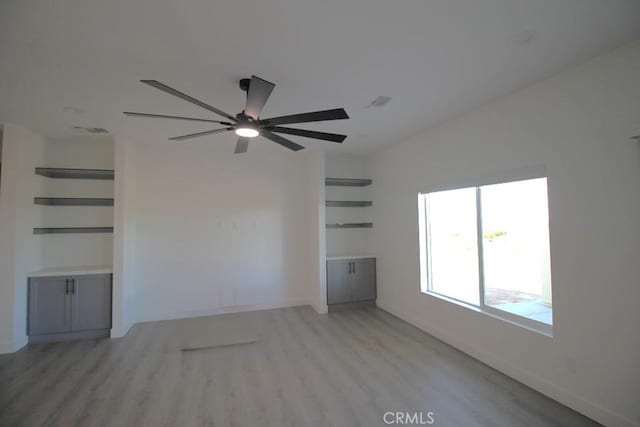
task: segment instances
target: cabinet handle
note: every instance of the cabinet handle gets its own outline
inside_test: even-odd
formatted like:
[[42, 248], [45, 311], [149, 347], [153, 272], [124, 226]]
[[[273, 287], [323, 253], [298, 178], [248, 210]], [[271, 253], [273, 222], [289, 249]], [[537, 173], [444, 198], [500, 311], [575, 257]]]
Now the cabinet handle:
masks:
[[65, 294], [68, 295], [69, 293], [69, 279], [65, 279]]
[[356, 271], [356, 264], [357, 263], [353, 262], [353, 272], [355, 275]]
[[75, 281], [75, 279], [70, 279], [72, 286], [71, 294], [75, 294], [76, 290]]
[[352, 274], [352, 262], [349, 262], [349, 269], [348, 273], [351, 274]]

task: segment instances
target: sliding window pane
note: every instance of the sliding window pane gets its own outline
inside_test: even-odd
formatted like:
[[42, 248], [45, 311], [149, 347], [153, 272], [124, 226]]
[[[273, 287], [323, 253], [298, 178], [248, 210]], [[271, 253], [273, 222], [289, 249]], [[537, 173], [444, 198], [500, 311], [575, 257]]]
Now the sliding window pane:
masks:
[[427, 246], [428, 259], [427, 267], [430, 291], [458, 300], [477, 305], [479, 304], [479, 283], [477, 237], [476, 192], [475, 187], [455, 190], [438, 192], [427, 194], [426, 201]]
[[551, 279], [550, 275], [547, 182], [546, 178], [542, 178], [480, 187], [481, 202], [485, 304], [492, 307], [548, 324], [552, 323]]

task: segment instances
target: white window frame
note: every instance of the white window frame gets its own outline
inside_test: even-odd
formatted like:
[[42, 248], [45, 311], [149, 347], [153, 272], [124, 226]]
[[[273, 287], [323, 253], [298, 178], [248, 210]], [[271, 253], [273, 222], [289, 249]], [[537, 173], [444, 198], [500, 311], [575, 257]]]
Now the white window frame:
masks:
[[[499, 180], [491, 179], [488, 183], [440, 188], [418, 192], [418, 221], [420, 265], [420, 292], [426, 295], [447, 301], [521, 327], [552, 337], [553, 333], [553, 324], [555, 324], [555, 313], [552, 307], [553, 322], [549, 324], [501, 310], [485, 304], [484, 262], [483, 255], [483, 239], [481, 197], [481, 187], [494, 184], [504, 184], [526, 180], [542, 178], [548, 179], [547, 174], [535, 173], [526, 173], [515, 179]], [[431, 290], [432, 277], [431, 258], [430, 233], [428, 217], [428, 208], [427, 197], [429, 193], [459, 189], [464, 188], [475, 188], [476, 196], [476, 221], [478, 260], [478, 271], [479, 275], [478, 282], [479, 304], [477, 305]]]

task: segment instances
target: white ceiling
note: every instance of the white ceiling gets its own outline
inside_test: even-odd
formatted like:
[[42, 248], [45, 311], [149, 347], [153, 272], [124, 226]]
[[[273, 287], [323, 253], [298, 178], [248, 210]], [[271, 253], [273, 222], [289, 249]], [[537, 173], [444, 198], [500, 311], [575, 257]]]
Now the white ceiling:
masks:
[[[124, 110], [203, 117], [210, 117], [208, 112], [137, 82], [141, 79], [157, 79], [232, 114], [242, 111], [244, 95], [237, 87], [237, 79], [255, 74], [277, 84], [262, 117], [341, 107], [346, 108], [352, 120], [310, 124], [302, 127], [349, 134], [343, 145], [290, 137], [303, 145], [361, 154], [406, 138], [430, 126], [555, 73], [568, 66], [640, 36], [640, 0], [246, 0], [224, 1], [196, 0], [2, 0], [0, 8], [0, 122], [16, 122], [56, 138], [72, 135], [71, 126], [103, 127], [134, 140], [153, 140], [211, 128], [200, 124], [129, 118], [120, 114]], [[207, 136], [201, 142], [227, 144], [231, 153], [233, 134]], [[379, 95], [392, 96], [392, 101], [383, 108], [363, 108]]]

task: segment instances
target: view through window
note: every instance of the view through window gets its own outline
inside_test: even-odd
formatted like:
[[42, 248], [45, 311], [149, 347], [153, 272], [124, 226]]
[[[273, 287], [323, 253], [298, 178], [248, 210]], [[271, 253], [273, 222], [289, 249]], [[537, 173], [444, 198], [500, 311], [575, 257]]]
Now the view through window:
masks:
[[498, 184], [419, 194], [420, 221], [422, 290], [476, 306], [488, 312], [509, 318], [513, 316], [548, 325], [552, 325], [552, 309], [547, 190], [547, 178], [538, 178]]

